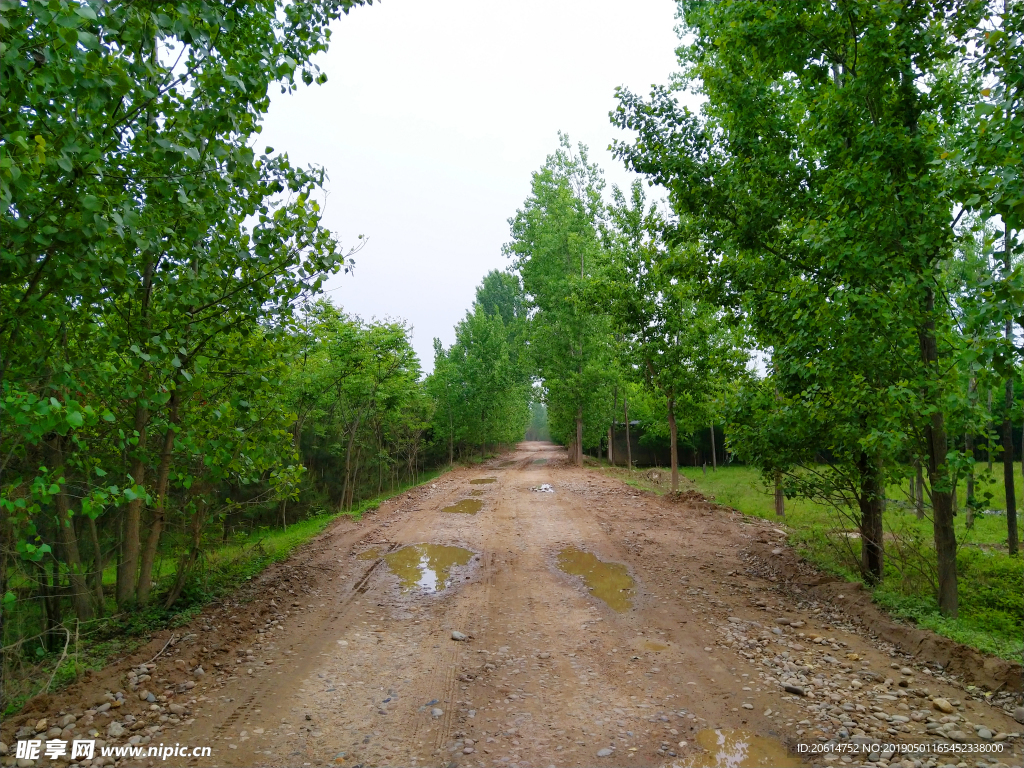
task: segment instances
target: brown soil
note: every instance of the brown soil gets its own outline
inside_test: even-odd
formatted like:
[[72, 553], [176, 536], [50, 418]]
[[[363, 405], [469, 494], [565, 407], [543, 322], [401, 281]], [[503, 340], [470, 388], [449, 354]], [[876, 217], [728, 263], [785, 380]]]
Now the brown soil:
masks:
[[[820, 637], [821, 647], [879, 679], [900, 676], [890, 665], [922, 667], [901, 654], [872, 623], [860, 629], [842, 606], [865, 602], [825, 580], [817, 585], [770, 524], [698, 499], [660, 497], [628, 487], [616, 479], [565, 464], [563, 450], [549, 444], [524, 443], [512, 454], [480, 470], [460, 469], [387, 503], [362, 521], [341, 520], [283, 564], [272, 567], [226, 602], [210, 607], [188, 627], [160, 635], [136, 655], [56, 695], [42, 697], [2, 726], [3, 741], [11, 746], [16, 729], [66, 712], [79, 716], [77, 738], [131, 712], [141, 724], [129, 732], [150, 735], [153, 743], [211, 745], [213, 758], [165, 760], [166, 765], [298, 766], [303, 765], [711, 765], [706, 729], [734, 729], [763, 738], [758, 749], [784, 748], [832, 735], [840, 721], [808, 716], [809, 698], [786, 694], [768, 660]], [[405, 590], [386, 562], [387, 553], [421, 542], [464, 548], [474, 554], [450, 566], [446, 588], [433, 594]], [[624, 566], [633, 584], [619, 589], [631, 605], [618, 612], [588, 591], [580, 577], [559, 571], [559, 553], [571, 547]], [[917, 709], [929, 709], [929, 698], [965, 699], [958, 713], [1001, 732], [1022, 730], [1002, 709], [971, 699], [956, 681], [923, 674], [909, 695]], [[476, 515], [441, 513], [444, 508], [469, 496], [473, 488], [484, 505]], [[150, 678], [131, 691], [127, 672], [162, 651]], [[83, 715], [111, 692], [124, 691], [124, 705], [96, 715]], [[762, 633], [763, 645], [730, 639], [736, 626]], [[1020, 740], [1011, 738], [999, 760], [1020, 764]], [[160, 697], [153, 705], [138, 700], [143, 688]], [[805, 623], [797, 628], [775, 622], [782, 617]], [[548, 482], [555, 493], [531, 491]], [[929, 644], [918, 638], [911, 652]]]

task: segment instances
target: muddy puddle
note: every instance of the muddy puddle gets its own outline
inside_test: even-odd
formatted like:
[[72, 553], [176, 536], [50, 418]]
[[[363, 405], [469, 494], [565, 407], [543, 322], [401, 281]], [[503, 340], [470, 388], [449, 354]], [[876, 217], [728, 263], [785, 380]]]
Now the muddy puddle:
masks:
[[482, 496], [484, 495], [484, 491], [479, 489], [475, 489], [470, 491], [470, 496], [477, 497]]
[[784, 745], [771, 739], [759, 736], [747, 731], [735, 729], [707, 729], [698, 732], [695, 737], [697, 744], [705, 750], [704, 754], [696, 756], [687, 765], [693, 768], [795, 768], [804, 764], [789, 755]]
[[548, 460], [543, 458], [539, 459], [537, 459], [533, 460], [532, 464], [535, 465], [541, 465], [546, 464]]
[[475, 514], [480, 510], [483, 504], [479, 499], [463, 499], [453, 504], [443, 508], [442, 511], [450, 513]]
[[377, 560], [380, 556], [379, 550], [375, 548], [372, 548], [359, 553], [356, 556], [358, 560]]
[[403, 592], [433, 593], [445, 589], [451, 581], [451, 571], [453, 567], [468, 565], [474, 553], [465, 548], [432, 544], [416, 544], [405, 547], [383, 556], [387, 566], [398, 578]]
[[632, 598], [634, 594], [634, 583], [625, 566], [618, 563], [605, 563], [591, 553], [571, 547], [561, 551], [556, 559], [559, 569], [568, 574], [582, 577], [590, 593], [604, 601], [615, 611], [624, 612], [632, 608]]
[[469, 480], [470, 484], [488, 484], [496, 482], [496, 478], [479, 478], [477, 479]]

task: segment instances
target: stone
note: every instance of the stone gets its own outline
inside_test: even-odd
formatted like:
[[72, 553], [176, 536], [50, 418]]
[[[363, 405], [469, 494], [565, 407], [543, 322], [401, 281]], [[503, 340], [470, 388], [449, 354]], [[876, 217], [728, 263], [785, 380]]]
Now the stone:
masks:
[[451, 635], [451, 639], [455, 641], [464, 641], [468, 639], [466, 634], [459, 631], [452, 631]]
[[96, 714], [100, 714], [109, 711], [111, 707], [111, 702], [105, 702], [96, 708]]
[[151, 694], [148, 690], [142, 689], [144, 690], [139, 691], [137, 695], [140, 701], [146, 701]]
[[597, 757], [608, 757], [613, 754], [613, 750], [609, 748], [601, 748], [597, 753]]
[[171, 713], [179, 715], [185, 714], [187, 710], [186, 706], [181, 704], [175, 703], [171, 703], [168, 708]]
[[119, 738], [125, 734], [125, 729], [119, 722], [115, 721], [108, 726], [107, 733], [108, 738]]
[[946, 734], [949, 739], [957, 743], [968, 743], [968, 738], [967, 734], [962, 731], [957, 730], [953, 730]]
[[35, 734], [35, 730], [29, 726], [22, 726], [15, 732], [15, 740], [20, 740], [31, 739]]
[[145, 700], [149, 703], [152, 704], [156, 702], [156, 696], [152, 693], [148, 693], [148, 694]]
[[788, 625], [791, 623], [790, 619], [784, 617], [780, 617], [775, 619], [775, 623], [782, 625]]
[[1015, 709], [1013, 716], [1016, 721], [1020, 723], [1024, 724], [1024, 706], [1020, 706]]
[[46, 733], [46, 739], [54, 739], [59, 737], [61, 733], [62, 729], [55, 726], [48, 729]]
[[8, 748], [6, 744], [2, 742], [0, 742], [0, 756], [5, 756], [8, 752]]
[[198, 666], [192, 672], [193, 676], [198, 677], [202, 676], [206, 673], [202, 666]]
[[76, 716], [72, 714], [69, 714], [64, 716], [59, 720], [58, 724], [63, 728], [68, 726], [76, 722], [77, 720]]
[[543, 652], [539, 654], [538, 654], [537, 658], [542, 659], [547, 659], [551, 658], [551, 654], [547, 652]]
[[444, 714], [443, 710], [437, 707], [431, 708], [431, 715], [435, 718], [440, 717]]
[[907, 676], [911, 676], [914, 674], [912, 669], [908, 667], [903, 667], [899, 670], [901, 674]]
[[951, 703], [943, 697], [938, 697], [932, 700], [932, 706], [933, 708], [946, 714], [952, 714], [955, 710]]
[[463, 748], [462, 753], [468, 755], [472, 754], [476, 751], [473, 747], [469, 746]]
[[42, 732], [47, 730], [48, 726], [48, 720], [45, 718], [38, 720], [35, 724], [34, 729], [36, 733]]
[[784, 687], [784, 691], [788, 693], [794, 694], [800, 696], [805, 696], [806, 694], [805, 690], [799, 686], [787, 684]]
[[750, 710], [754, 709], [754, 705], [748, 702], [742, 705], [743, 708], [746, 709]]
[[989, 741], [993, 740], [994, 734], [988, 728], [982, 727], [977, 730], [977, 734], [982, 740]]

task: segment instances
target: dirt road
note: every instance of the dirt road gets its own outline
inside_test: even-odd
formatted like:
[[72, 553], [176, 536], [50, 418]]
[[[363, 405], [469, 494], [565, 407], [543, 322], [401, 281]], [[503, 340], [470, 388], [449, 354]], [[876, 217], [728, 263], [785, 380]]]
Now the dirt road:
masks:
[[[114, 669], [49, 702], [46, 711], [77, 715], [77, 733], [120, 734], [106, 740], [213, 746], [213, 758], [179, 760], [186, 765], [363, 765], [568, 766], [597, 765], [801, 765], [792, 750], [798, 742], [919, 740], [926, 729], [960, 734], [939, 741], [1001, 745], [1002, 752], [982, 753], [991, 763], [1020, 764], [1020, 726], [996, 707], [981, 703], [855, 630], [836, 605], [819, 604], [783, 588], [749, 552], [752, 544], [775, 545], [784, 538], [767, 523], [697, 501], [673, 503], [591, 470], [572, 469], [556, 446], [526, 442], [514, 453], [477, 470], [458, 470], [390, 502], [361, 522], [340, 522], [286, 563], [271, 568], [232, 601], [202, 614], [150, 668]], [[465, 499], [482, 502], [476, 514], [443, 510]], [[120, 690], [125, 702], [104, 713], [95, 710]], [[807, 764], [866, 762], [834, 754]], [[957, 764], [961, 758], [925, 758], [917, 764]], [[597, 576], [589, 590], [582, 577], [565, 570]]]

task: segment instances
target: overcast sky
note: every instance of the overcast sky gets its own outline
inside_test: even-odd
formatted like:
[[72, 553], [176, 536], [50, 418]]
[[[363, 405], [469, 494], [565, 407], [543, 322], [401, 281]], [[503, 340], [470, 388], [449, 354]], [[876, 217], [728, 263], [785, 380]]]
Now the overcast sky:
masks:
[[613, 138], [624, 136], [608, 123], [616, 85], [646, 93], [652, 83], [664, 83], [675, 68], [674, 0], [519, 0], [510, 4], [470, 0], [385, 0], [355, 10], [334, 25], [330, 50], [316, 61], [330, 78], [324, 86], [301, 87], [295, 95], [275, 95], [260, 143], [288, 153], [294, 162], [324, 165], [329, 176], [325, 223], [348, 246], [362, 233], [370, 241], [357, 257], [355, 276], [336, 276], [327, 287], [332, 301], [365, 318], [405, 318], [413, 328], [413, 341], [425, 370], [432, 369], [432, 339], [438, 336], [447, 347], [454, 339], [453, 327], [472, 303], [475, 287], [489, 270], [509, 266], [500, 249], [509, 237], [508, 220], [528, 195], [531, 175], [557, 147], [557, 131], [566, 131], [573, 141], [587, 144], [610, 184], [628, 185], [631, 179], [606, 150]]

